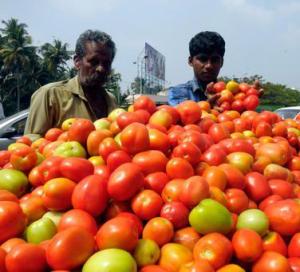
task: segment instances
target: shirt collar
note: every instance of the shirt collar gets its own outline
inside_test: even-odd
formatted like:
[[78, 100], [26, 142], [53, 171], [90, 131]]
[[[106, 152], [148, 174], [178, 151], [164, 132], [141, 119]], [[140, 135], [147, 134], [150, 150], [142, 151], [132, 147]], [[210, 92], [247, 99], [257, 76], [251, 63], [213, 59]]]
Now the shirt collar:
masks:
[[191, 81], [192, 87], [192, 91], [195, 92], [198, 90], [202, 90], [203, 89], [201, 85], [200, 86], [196, 78], [194, 77], [195, 78]]
[[67, 88], [74, 94], [79, 96], [82, 99], [86, 101], [87, 101], [87, 99], [84, 94], [81, 84], [80, 84], [78, 76], [75, 76], [69, 80], [67, 84]]

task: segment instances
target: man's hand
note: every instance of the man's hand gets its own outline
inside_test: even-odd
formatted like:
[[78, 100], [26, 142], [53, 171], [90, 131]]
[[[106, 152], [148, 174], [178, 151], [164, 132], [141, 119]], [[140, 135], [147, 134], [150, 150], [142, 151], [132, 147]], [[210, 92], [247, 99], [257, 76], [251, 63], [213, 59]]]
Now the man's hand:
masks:
[[257, 89], [259, 94], [258, 95], [260, 98], [264, 93], [264, 89], [263, 89], [261, 84], [259, 80], [256, 79], [251, 87], [255, 88], [256, 89]]
[[207, 97], [207, 102], [209, 102], [211, 106], [211, 108], [213, 108], [221, 112], [223, 111], [222, 108], [218, 107], [217, 104], [217, 100], [221, 97], [220, 93], [215, 93], [213, 89], [214, 82], [211, 82], [207, 85], [205, 93]]

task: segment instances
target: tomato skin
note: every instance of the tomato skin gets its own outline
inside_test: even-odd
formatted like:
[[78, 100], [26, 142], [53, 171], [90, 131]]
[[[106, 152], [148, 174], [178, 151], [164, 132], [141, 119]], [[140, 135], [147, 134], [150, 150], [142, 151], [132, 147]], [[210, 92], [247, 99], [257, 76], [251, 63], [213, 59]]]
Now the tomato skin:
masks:
[[60, 167], [60, 171], [63, 176], [64, 177], [69, 179], [77, 183], [78, 182], [85, 177], [89, 175], [92, 175], [94, 171], [94, 167], [92, 163], [88, 160], [84, 158], [74, 157], [68, 157], [70, 158], [66, 158], [61, 162]]
[[233, 235], [232, 240], [233, 249], [236, 257], [240, 260], [246, 262], [252, 262], [256, 260], [262, 255], [263, 251], [263, 243], [262, 239], [260, 235], [254, 231], [250, 229], [241, 229], [236, 231]]
[[95, 243], [93, 235], [89, 232], [83, 228], [79, 227], [71, 227], [58, 233], [49, 241], [46, 252], [47, 261], [49, 265], [52, 269], [61, 270], [70, 270], [80, 266], [91, 256], [94, 250]]
[[81, 209], [87, 212], [93, 216], [97, 216], [101, 214], [105, 209], [107, 205], [108, 201], [108, 195], [106, 187], [107, 185], [107, 180], [97, 175], [90, 175], [79, 182], [74, 189], [72, 196], [72, 204], [75, 209]]
[[135, 193], [143, 187], [144, 183], [144, 176], [139, 166], [133, 163], [125, 163], [117, 168], [110, 176], [107, 186], [108, 194], [113, 198], [118, 201], [128, 200], [135, 195]]
[[289, 260], [288, 261], [291, 268], [293, 272], [299, 272], [300, 270], [300, 258], [296, 257], [291, 257], [287, 259]]
[[182, 228], [176, 231], [173, 238], [173, 242], [181, 244], [187, 247], [192, 251], [195, 245], [200, 238], [201, 237], [199, 233], [195, 231], [195, 229], [191, 227], [184, 227], [186, 228]]
[[149, 148], [152, 150], [158, 150], [164, 153], [164, 154], [168, 154], [171, 144], [169, 137], [167, 134], [167, 133], [162, 132], [157, 129], [153, 128], [150, 128], [148, 129], [149, 133], [149, 139], [150, 143], [149, 144]]
[[139, 272], [168, 272], [168, 271], [161, 267], [162, 266], [156, 265], [147, 265], [149, 266], [145, 266], [140, 269]]
[[124, 163], [131, 162], [131, 158], [125, 151], [121, 150], [117, 150], [109, 154], [106, 160], [106, 164], [108, 168], [109, 171], [112, 172], [118, 167], [122, 164]]
[[109, 155], [110, 154], [118, 150], [120, 150], [120, 147], [114, 139], [110, 137], [106, 137], [108, 138], [103, 139], [99, 145], [99, 155], [101, 155], [102, 156], [105, 161]]
[[209, 262], [215, 269], [217, 269], [223, 266], [228, 263], [231, 258], [233, 251], [232, 246], [230, 240], [223, 235], [219, 233], [210, 233], [200, 238], [196, 244], [193, 251], [194, 260], [205, 260]]
[[245, 177], [243, 173], [237, 168], [229, 164], [225, 163], [218, 166], [218, 167], [223, 170], [227, 178], [227, 187], [230, 188], [244, 189], [245, 185]]
[[145, 151], [138, 153], [133, 157], [132, 162], [136, 164], [141, 167], [142, 170], [144, 175], [147, 175], [156, 172], [164, 172], [167, 164], [168, 160], [164, 153], [160, 151], [156, 150], [147, 150], [149, 151]]
[[201, 109], [197, 103], [197, 102], [190, 100], [186, 100], [177, 105], [177, 107], [176, 108], [179, 113], [181, 121], [184, 125], [188, 124], [192, 124], [196, 123], [200, 120], [202, 112]]
[[12, 150], [10, 157], [10, 163], [12, 164], [13, 168], [19, 170], [23, 171], [27, 171], [33, 168], [36, 164], [38, 159], [36, 151], [31, 147], [25, 145], [25, 146]]
[[178, 157], [186, 159], [189, 162], [193, 165], [194, 165], [200, 162], [201, 156], [201, 151], [196, 145], [191, 142], [183, 142], [174, 148], [172, 153], [172, 157]]
[[300, 257], [300, 233], [297, 233], [293, 235], [288, 245], [288, 256], [291, 257]]
[[173, 201], [180, 201], [180, 196], [182, 189], [184, 179], [172, 179], [166, 184], [162, 191], [161, 195], [165, 203]]
[[275, 231], [282, 235], [293, 235], [300, 231], [300, 204], [295, 201], [291, 199], [284, 200], [278, 201], [267, 206], [264, 211], [269, 219], [270, 224], [270, 228]]
[[134, 224], [134, 220], [124, 217], [120, 217], [118, 216], [105, 222], [99, 229], [96, 235], [96, 241], [97, 245], [100, 250], [110, 248], [118, 248], [123, 249], [128, 251], [132, 251], [136, 247], [138, 240], [138, 229]]
[[169, 242], [170, 242], [174, 235], [174, 229], [172, 224], [168, 219], [160, 217], [156, 217], [151, 219], [145, 224], [143, 231], [142, 238], [145, 239], [151, 239], [155, 241], [160, 247], [165, 244]]
[[165, 204], [164, 204], [160, 212], [160, 216], [169, 220], [173, 225], [175, 229], [179, 229], [187, 226], [189, 222], [188, 220], [189, 210], [180, 202], [170, 202]]
[[276, 232], [268, 232], [267, 234], [263, 236], [263, 247], [264, 251], [274, 251], [279, 253], [284, 256], [287, 256], [288, 248], [286, 243], [280, 234]]
[[225, 192], [226, 195], [227, 205], [226, 205], [230, 212], [238, 214], [245, 210], [249, 207], [249, 199], [245, 192], [243, 190], [239, 189], [231, 188], [232, 189], [227, 189]]
[[230, 137], [230, 133], [228, 129], [224, 126], [220, 124], [216, 123], [217, 124], [214, 124], [209, 128], [208, 133], [212, 138], [215, 143], [217, 143], [224, 139], [228, 138]]
[[12, 201], [18, 203], [19, 203], [19, 200], [17, 196], [9, 191], [8, 191], [4, 189], [0, 189], [0, 201]]
[[156, 105], [155, 103], [152, 99], [147, 96], [140, 96], [134, 101], [133, 105], [134, 111], [136, 111], [142, 109], [148, 111], [151, 115], [156, 109]]
[[145, 125], [138, 123], [132, 123], [122, 130], [120, 134], [120, 138], [122, 149], [126, 151], [127, 153], [131, 154], [135, 154], [149, 149], [150, 143], [149, 134], [147, 129]]
[[143, 224], [141, 220], [138, 216], [131, 212], [121, 212], [116, 215], [118, 217], [123, 217], [128, 218], [133, 221], [135, 226], [137, 227], [138, 234], [139, 238], [142, 234], [143, 230]]
[[255, 110], [256, 108], [259, 104], [259, 100], [258, 96], [257, 96], [253, 94], [248, 96], [247, 96], [243, 102], [244, 103], [244, 107], [249, 111], [250, 110]]
[[71, 209], [63, 214], [59, 222], [58, 227], [58, 231], [62, 231], [68, 228], [75, 226], [81, 227], [85, 229], [90, 232], [93, 236], [96, 234], [97, 230], [97, 224], [95, 219], [88, 213], [82, 210], [76, 209]]
[[280, 200], [284, 200], [283, 199], [281, 196], [277, 195], [271, 195], [267, 197], [262, 201], [260, 202], [259, 207], [260, 210], [264, 211], [267, 206]]
[[261, 174], [257, 172], [251, 172], [246, 175], [245, 179], [246, 185], [245, 190], [247, 194], [253, 201], [257, 202], [261, 201], [273, 193], [268, 182], [266, 178]]
[[7, 253], [5, 260], [7, 271], [17, 271], [32, 272], [30, 271], [42, 272], [46, 270], [47, 266], [45, 250], [41, 246], [33, 244], [27, 243], [19, 244], [15, 246], [12, 250]]
[[134, 112], [124, 112], [119, 115], [118, 116], [116, 120], [117, 123], [119, 128], [122, 130], [123, 129], [130, 124], [134, 122], [139, 122], [140, 120], [139, 116]]
[[43, 186], [44, 195], [43, 193], [42, 198], [45, 207], [52, 210], [61, 211], [69, 209], [72, 205], [71, 200], [73, 191], [76, 185], [76, 183], [75, 183], [69, 179], [65, 178], [56, 178], [46, 182]]
[[9, 163], [11, 154], [11, 151], [5, 150], [1, 150], [0, 153], [0, 167], [3, 167], [5, 164]]
[[291, 272], [291, 271], [287, 258], [276, 252], [271, 251], [267, 251], [263, 253], [263, 254], [254, 264], [252, 268], [252, 272], [263, 272], [261, 271], [270, 272]]
[[226, 158], [226, 154], [227, 155], [224, 149], [219, 145], [211, 145], [202, 155], [202, 160], [212, 166], [217, 166], [225, 162]]
[[68, 130], [68, 137], [69, 141], [76, 141], [83, 145], [85, 145], [89, 134], [94, 130], [95, 130], [95, 127], [92, 121], [84, 118], [77, 118], [72, 124], [70, 128]]
[[163, 201], [160, 195], [154, 191], [152, 190], [144, 190], [140, 192], [132, 199], [131, 205], [132, 209], [137, 216], [143, 220], [148, 220], [159, 215], [160, 211], [163, 206]]
[[194, 172], [192, 165], [186, 160], [182, 158], [171, 158], [167, 163], [166, 168], [166, 172], [170, 179], [175, 179], [175, 178], [179, 179], [182, 178], [184, 179], [193, 176]]
[[209, 186], [205, 178], [201, 176], [193, 176], [183, 181], [182, 185], [180, 189], [179, 199], [186, 207], [191, 208], [199, 204], [200, 201], [206, 198], [209, 198], [210, 194], [209, 190]]
[[277, 179], [271, 179], [268, 181], [273, 194], [275, 195], [279, 195], [284, 199], [292, 198], [294, 197], [293, 186], [291, 183], [285, 180]]
[[161, 194], [163, 189], [165, 186], [169, 181], [169, 179], [165, 172], [155, 172], [150, 174], [145, 177], [145, 182], [144, 187], [145, 185], [145, 189], [149, 189], [153, 190], [159, 194]]
[[26, 217], [18, 203], [16, 203], [12, 201], [0, 201], [0, 243], [2, 243], [8, 239], [11, 238], [18, 236], [24, 229], [26, 225]]

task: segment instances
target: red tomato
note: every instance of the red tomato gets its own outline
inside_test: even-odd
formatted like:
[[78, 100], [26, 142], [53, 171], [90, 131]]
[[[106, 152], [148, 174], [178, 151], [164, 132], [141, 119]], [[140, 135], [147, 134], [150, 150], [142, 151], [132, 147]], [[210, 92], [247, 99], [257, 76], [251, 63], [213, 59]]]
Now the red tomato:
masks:
[[11, 151], [5, 150], [1, 150], [0, 153], [0, 167], [3, 167], [5, 164], [9, 163], [11, 154]]
[[27, 171], [33, 168], [36, 164], [38, 159], [36, 151], [31, 147], [25, 145], [25, 146], [16, 149], [11, 152], [10, 161], [14, 169], [20, 170], [23, 171]]
[[202, 160], [212, 166], [217, 166], [225, 162], [226, 158], [226, 154], [227, 155], [224, 149], [224, 148], [219, 145], [211, 145], [202, 155]]
[[169, 178], [166, 174], [165, 172], [155, 172], [150, 174], [145, 177], [145, 183], [144, 185], [145, 189], [149, 189], [153, 190], [159, 194], [161, 194], [163, 189], [168, 182], [169, 182]]
[[105, 161], [109, 155], [110, 154], [118, 150], [120, 150], [120, 147], [114, 139], [110, 137], [107, 137], [101, 141], [99, 145], [99, 155], [101, 155], [102, 156]]
[[190, 100], [186, 100], [177, 105], [177, 111], [179, 112], [180, 118], [182, 123], [186, 125], [187, 124], [191, 124], [196, 123], [200, 120], [202, 112], [201, 109], [197, 103], [197, 102]]
[[22, 233], [26, 225], [26, 217], [18, 203], [11, 201], [0, 201], [0, 243], [2, 243], [8, 239], [11, 238], [15, 237]]
[[158, 130], [159, 129], [151, 128], [149, 130], [148, 128], [149, 136], [149, 140], [150, 142], [149, 149], [154, 150], [158, 150], [166, 154], [167, 154], [170, 148], [171, 144], [170, 140], [167, 134]]
[[124, 217], [116, 217], [111, 219], [105, 222], [99, 229], [96, 235], [96, 241], [97, 245], [100, 250], [110, 248], [118, 248], [123, 249], [129, 251], [133, 250], [136, 246], [138, 241], [138, 231], [137, 227], [132, 219]]
[[81, 209], [87, 212], [93, 216], [98, 216], [103, 212], [107, 205], [108, 199], [108, 195], [106, 187], [107, 183], [107, 180], [97, 175], [92, 175], [85, 178], [78, 183], [74, 189], [72, 196], [72, 204], [75, 209]]
[[166, 172], [168, 176], [172, 179], [179, 178], [188, 178], [192, 176], [193, 176], [194, 172], [192, 165], [186, 160], [182, 158], [173, 158], [169, 160], [166, 166]]
[[123, 129], [130, 124], [136, 122], [140, 122], [140, 119], [138, 115], [134, 112], [124, 112], [117, 116], [116, 122], [121, 130]]
[[267, 206], [264, 210], [265, 213], [269, 219], [270, 224], [270, 228], [275, 231], [282, 235], [293, 235], [300, 231], [300, 204], [295, 201], [291, 199], [284, 200], [278, 201]]
[[288, 262], [287, 258], [276, 252], [271, 251], [267, 251], [263, 253], [263, 254], [254, 264], [252, 268], [252, 272], [263, 272], [261, 271], [268, 272], [291, 272], [291, 269]]
[[299, 272], [300, 270], [300, 258], [296, 257], [290, 257], [292, 258], [288, 258], [288, 261], [291, 268], [293, 272]]
[[178, 112], [175, 107], [174, 107], [167, 105], [162, 105], [156, 108], [160, 109], [158, 110], [163, 110], [169, 112], [171, 114], [173, 122], [173, 124], [176, 124], [180, 118], [180, 116]]
[[131, 212], [120, 212], [115, 216], [119, 217], [123, 217], [128, 218], [131, 220], [133, 220], [134, 224], [137, 227], [138, 233], [139, 238], [142, 234], [143, 230], [143, 225], [141, 219], [133, 213]]
[[0, 271], [3, 272], [7, 271], [6, 269], [5, 260], [7, 253], [4, 249], [0, 248]]
[[244, 152], [248, 153], [253, 156], [254, 156], [256, 151], [251, 143], [247, 142], [247, 140], [243, 139], [223, 139], [219, 144], [226, 149], [227, 153], [240, 152]]
[[46, 158], [38, 167], [43, 177], [43, 179], [42, 184], [51, 179], [61, 177], [60, 167], [59, 167], [61, 163], [64, 159], [65, 158], [61, 157], [51, 156], [53, 157]]
[[168, 182], [163, 189], [162, 193], [161, 194], [164, 201], [164, 202], [179, 201], [180, 201], [180, 195], [182, 191], [182, 188], [184, 179], [173, 179]]
[[131, 157], [125, 151], [121, 150], [117, 150], [109, 154], [106, 160], [106, 163], [109, 171], [112, 172], [118, 167], [122, 164], [124, 163], [131, 162]]
[[259, 99], [257, 95], [252, 94], [252, 95], [247, 96], [244, 100], [243, 103], [244, 101], [244, 106], [246, 109], [247, 110], [255, 110], [259, 104]]
[[111, 175], [108, 182], [107, 187], [108, 192], [111, 197], [118, 201], [128, 200], [135, 195], [137, 191], [138, 191], [143, 187], [144, 183], [144, 177], [142, 172], [139, 166], [133, 163], [125, 163], [117, 168]]
[[77, 118], [72, 124], [69, 129], [68, 132], [68, 137], [69, 141], [76, 141], [82, 144], [83, 145], [85, 145], [89, 134], [94, 130], [95, 130], [95, 127], [92, 121], [87, 119], [81, 118]]
[[19, 200], [15, 194], [11, 193], [11, 192], [4, 189], [0, 189], [0, 201], [12, 201], [18, 203], [19, 203]]
[[124, 201], [120, 201], [110, 200], [108, 207], [105, 210], [105, 216], [104, 214], [105, 220], [107, 220], [111, 219], [115, 217], [122, 212], [131, 212], [130, 205], [130, 203]]
[[160, 247], [165, 244], [169, 242], [170, 242], [174, 235], [174, 229], [172, 224], [168, 219], [160, 217], [156, 217], [151, 219], [145, 224], [142, 235], [143, 239], [151, 239], [155, 241]]
[[70, 227], [63, 231], [57, 233], [50, 241], [47, 247], [46, 253], [47, 261], [49, 265], [52, 269], [60, 270], [70, 270], [78, 267], [84, 263], [92, 254], [94, 250], [95, 243], [93, 235], [89, 232], [83, 228], [79, 227]]
[[189, 214], [189, 210], [180, 202], [179, 202], [173, 201], [175, 202], [171, 202], [164, 204], [165, 205], [161, 208], [160, 215], [160, 216], [169, 220], [173, 225], [175, 229], [179, 229], [185, 227], [189, 224], [188, 218]]
[[259, 209], [263, 210], [264, 211], [267, 206], [280, 200], [284, 200], [283, 199], [281, 196], [277, 195], [271, 195], [267, 197], [262, 201], [261, 201], [259, 205]]
[[219, 165], [218, 167], [223, 170], [227, 178], [227, 187], [230, 188], [244, 189], [245, 185], [245, 177], [243, 173], [237, 168], [232, 165], [224, 163], [224, 164]]
[[179, 194], [179, 199], [186, 207], [191, 208], [199, 204], [200, 201], [206, 198], [209, 198], [210, 194], [209, 190], [209, 186], [205, 178], [200, 176], [193, 176], [183, 181]]
[[193, 251], [194, 259], [195, 261], [200, 260], [205, 260], [209, 262], [216, 270], [226, 264], [228, 264], [231, 258], [233, 251], [232, 246], [230, 240], [223, 235], [219, 233], [210, 233], [200, 238], [196, 244]]
[[193, 165], [194, 165], [200, 162], [201, 156], [201, 151], [194, 143], [190, 142], [183, 142], [174, 148], [172, 153], [172, 157], [178, 157], [186, 159], [189, 162]]
[[69, 179], [65, 178], [56, 178], [46, 182], [43, 187], [44, 194], [42, 195], [42, 199], [45, 206], [47, 208], [52, 210], [61, 211], [69, 209], [72, 205], [71, 200], [73, 191], [76, 185], [76, 183], [75, 183]]
[[294, 197], [293, 186], [291, 183], [285, 180], [279, 179], [271, 179], [268, 181], [273, 194], [276, 195], [280, 195], [283, 199], [292, 198]]
[[58, 227], [58, 231], [62, 231], [68, 228], [76, 226], [81, 227], [85, 229], [90, 232], [93, 236], [97, 233], [97, 224], [94, 218], [88, 213], [82, 210], [76, 209], [71, 209], [63, 214], [59, 222]]
[[26, 243], [26, 241], [20, 238], [11, 238], [7, 240], [2, 244], [1, 243], [1, 248], [7, 253], [12, 250], [15, 245], [22, 244]]
[[5, 260], [6, 266], [7, 271], [16, 271], [33, 272], [31, 271], [41, 272], [46, 271], [47, 265], [45, 251], [41, 246], [33, 244], [27, 243], [19, 244], [14, 247], [6, 256]]
[[300, 257], [300, 234], [299, 232], [295, 234], [294, 234], [291, 239], [288, 245], [288, 256], [291, 257]]
[[168, 160], [166, 156], [161, 151], [155, 150], [147, 150], [149, 151], [145, 151], [138, 153], [133, 157], [132, 162], [139, 166], [140, 166], [144, 175], [147, 175], [151, 173], [158, 172], [163, 172], [165, 171]]
[[208, 133], [208, 131], [211, 125], [215, 123], [215, 121], [208, 117], [204, 117], [199, 121], [198, 125], [202, 132], [204, 133]]
[[134, 111], [142, 109], [148, 111], [151, 115], [156, 109], [156, 105], [154, 101], [150, 98], [147, 96], [141, 95], [143, 96], [139, 96], [134, 102], [133, 105]]
[[42, 217], [44, 213], [46, 213], [47, 210], [44, 205], [43, 202], [42, 198], [40, 196], [30, 195], [27, 199], [23, 199], [23, 197], [20, 201], [20, 206], [22, 209], [22, 210], [27, 217], [28, 223], [30, 223], [37, 220]]
[[133, 211], [137, 216], [143, 220], [148, 220], [159, 215], [160, 211], [163, 206], [163, 201], [160, 195], [154, 191], [152, 190], [144, 190], [140, 192], [132, 199], [131, 206]]
[[263, 247], [264, 251], [274, 251], [279, 253], [284, 256], [287, 256], [287, 252], [288, 250], [287, 245], [282, 237], [279, 233], [275, 232], [270, 232], [270, 231], [265, 235], [263, 237]]
[[95, 130], [91, 132], [88, 136], [87, 141], [87, 150], [90, 156], [97, 156], [99, 153], [99, 146], [100, 144], [105, 138], [113, 136], [111, 131], [107, 129], [101, 129], [99, 130]]
[[219, 81], [215, 83], [214, 82], [213, 89], [214, 91], [218, 93], [226, 89], [226, 83], [223, 81]]
[[203, 176], [206, 180], [209, 186], [209, 187], [213, 186], [218, 188], [223, 191], [226, 187], [227, 183], [227, 178], [223, 170], [220, 168], [216, 166], [210, 166], [204, 171]]
[[149, 138], [149, 134], [147, 129], [145, 125], [138, 123], [133, 123], [129, 125], [120, 133], [120, 139], [121, 145], [124, 150], [130, 154], [135, 154], [149, 149], [150, 142]]
[[257, 202], [261, 201], [273, 193], [268, 182], [266, 178], [261, 174], [257, 172], [251, 172], [246, 175], [245, 179], [246, 185], [245, 190], [247, 194], [253, 201]]
[[106, 180], [106, 184], [107, 183], [110, 175], [110, 172], [107, 166], [105, 165], [99, 165], [94, 167], [94, 175], [95, 175], [99, 176], [105, 180]]
[[168, 271], [161, 267], [162, 266], [156, 265], [147, 265], [149, 266], [145, 266], [140, 269], [139, 272], [168, 272]]
[[60, 171], [63, 177], [67, 178], [75, 182], [78, 182], [84, 178], [89, 175], [92, 175], [94, 171], [94, 167], [92, 163], [88, 160], [84, 158], [74, 157], [68, 157], [70, 158], [66, 158], [61, 162], [60, 167]]
[[224, 126], [221, 124], [214, 124], [209, 128], [208, 133], [212, 138], [215, 143], [217, 143], [224, 139], [228, 138], [230, 137], [230, 133], [228, 129]]
[[59, 136], [63, 133], [63, 130], [59, 128], [50, 128], [46, 133], [44, 137], [46, 140], [51, 141], [56, 141]]
[[258, 233], [253, 230], [249, 229], [238, 229], [234, 234], [232, 238], [232, 244], [235, 256], [241, 261], [248, 262], [252, 262], [256, 260], [262, 255], [263, 251], [263, 244], [262, 239]]
[[245, 192], [243, 190], [239, 189], [231, 188], [232, 189], [228, 189], [225, 191], [226, 201], [227, 199], [226, 205], [229, 210], [233, 213], [239, 214], [243, 211], [247, 209], [249, 205], [249, 199]]

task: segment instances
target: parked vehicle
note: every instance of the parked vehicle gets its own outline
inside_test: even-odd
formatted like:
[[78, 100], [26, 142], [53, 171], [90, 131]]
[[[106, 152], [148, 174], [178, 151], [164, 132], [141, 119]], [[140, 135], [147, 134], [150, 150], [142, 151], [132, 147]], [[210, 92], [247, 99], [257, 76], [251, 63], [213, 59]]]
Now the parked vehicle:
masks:
[[282, 118], [286, 119], [291, 118], [291, 119], [295, 119], [296, 117], [300, 112], [300, 106], [295, 106], [293, 107], [288, 107], [280, 108], [276, 110], [275, 109], [275, 113], [279, 114]]
[[28, 116], [29, 111], [30, 110], [26, 109], [8, 117], [0, 121], [0, 150], [5, 150], [10, 144], [14, 142], [23, 135], [27, 118]]

